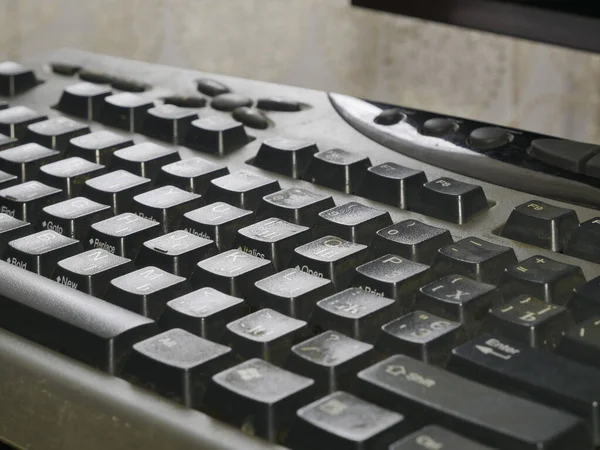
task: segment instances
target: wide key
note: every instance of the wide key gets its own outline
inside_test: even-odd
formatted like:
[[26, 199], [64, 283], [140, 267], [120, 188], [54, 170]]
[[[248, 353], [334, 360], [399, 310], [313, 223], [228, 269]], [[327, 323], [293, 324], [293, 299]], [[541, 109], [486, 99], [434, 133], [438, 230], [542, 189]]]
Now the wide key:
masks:
[[61, 190], [36, 181], [30, 181], [0, 190], [0, 213], [4, 213], [21, 220], [27, 221], [31, 223], [36, 223], [38, 217], [43, 207], [49, 204], [59, 201], [64, 196]]
[[134, 145], [133, 141], [130, 137], [125, 137], [107, 130], [100, 130], [71, 139], [69, 145], [66, 149], [66, 156], [76, 156], [97, 164], [101, 164], [107, 166], [111, 164], [114, 152], [120, 149]]
[[252, 164], [262, 169], [274, 172], [297, 179], [302, 177], [312, 160], [312, 156], [318, 152], [318, 148], [314, 142], [278, 137], [274, 137], [265, 140], [261, 145], [257, 154]]
[[0, 151], [0, 169], [6, 172], [17, 176], [21, 182], [25, 182], [38, 179], [40, 170], [43, 165], [57, 161], [62, 158], [60, 152], [44, 147], [36, 143], [30, 143], [15, 147], [6, 150]]
[[125, 170], [143, 177], [155, 180], [162, 166], [177, 161], [181, 159], [176, 149], [163, 147], [150, 142], [135, 145], [118, 150], [114, 152], [111, 162], [112, 168]]
[[26, 132], [29, 125], [38, 122], [46, 120], [47, 116], [24, 106], [15, 106], [1, 110], [0, 111], [0, 133], [11, 138], [22, 140]]
[[281, 189], [278, 181], [247, 171], [238, 171], [231, 174], [211, 180], [211, 183], [206, 194], [206, 198], [207, 202], [211, 202], [222, 201], [237, 207], [254, 211], [257, 209], [261, 201], [264, 196], [277, 191]]
[[348, 194], [355, 193], [362, 182], [367, 172], [367, 168], [371, 166], [369, 158], [361, 154], [353, 153], [340, 149], [333, 149], [314, 154], [312, 160], [306, 170], [302, 178], [308, 181], [344, 192]]
[[112, 94], [111, 86], [85, 82], [81, 82], [65, 88], [58, 103], [55, 108], [64, 113], [88, 120], [94, 120], [99, 118], [104, 104], [105, 97]]
[[124, 170], [117, 170], [85, 181], [85, 184], [83, 192], [84, 196], [89, 198], [99, 203], [111, 206], [115, 214], [123, 213], [130, 210], [134, 197], [148, 190], [152, 180], [131, 173]]
[[106, 171], [103, 165], [97, 164], [78, 157], [72, 157], [44, 165], [40, 168], [39, 179], [46, 184], [63, 190], [63, 191], [68, 198], [72, 198], [80, 196], [83, 191], [86, 181], [90, 179], [104, 174]]
[[315, 227], [315, 232], [319, 235], [334, 235], [353, 242], [368, 245], [370, 244], [376, 231], [393, 224], [389, 212], [370, 207], [356, 202], [350, 202], [319, 213]]
[[142, 131], [142, 127], [146, 116], [147, 110], [154, 106], [154, 103], [143, 96], [135, 93], [124, 92], [105, 97], [101, 115], [97, 120], [103, 124], [126, 130], [127, 131], [133, 133]]
[[158, 175], [156, 183], [159, 185], [173, 185], [187, 191], [203, 195], [208, 188], [211, 180], [224, 176], [229, 174], [229, 169], [224, 165], [205, 160], [199, 157], [195, 157], [164, 165]]
[[176, 145], [181, 144], [186, 136], [192, 122], [198, 118], [198, 114], [188, 109], [168, 104], [164, 104], [153, 107], [147, 110], [146, 116], [143, 125], [143, 134], [150, 137]]
[[257, 216], [262, 219], [273, 217], [277, 217], [283, 220], [300, 225], [311, 227], [316, 223], [320, 212], [333, 208], [335, 206], [332, 196], [314, 192], [300, 188], [289, 188], [264, 196], [257, 212]]
[[91, 225], [96, 222], [106, 219], [113, 216], [112, 210], [109, 206], [100, 204], [84, 197], [75, 197], [43, 208], [38, 221], [36, 228], [40, 230], [53, 230], [59, 233], [74, 239], [83, 240], [87, 234]]
[[65, 117], [56, 117], [50, 119], [38, 122], [28, 125], [24, 138], [26, 142], [34, 142], [49, 148], [64, 152], [67, 148], [71, 139], [90, 133], [90, 129], [87, 124], [81, 123]]
[[216, 116], [211, 116], [195, 120], [191, 123], [185, 138], [183, 145], [190, 148], [198, 150], [205, 153], [214, 154], [221, 156], [245, 146], [250, 140], [243, 125], [230, 117]]
[[363, 197], [403, 209], [410, 209], [412, 205], [418, 198], [420, 191], [427, 182], [427, 177], [423, 171], [404, 167], [392, 162], [386, 163], [374, 166], [368, 168], [363, 182], [357, 194]]

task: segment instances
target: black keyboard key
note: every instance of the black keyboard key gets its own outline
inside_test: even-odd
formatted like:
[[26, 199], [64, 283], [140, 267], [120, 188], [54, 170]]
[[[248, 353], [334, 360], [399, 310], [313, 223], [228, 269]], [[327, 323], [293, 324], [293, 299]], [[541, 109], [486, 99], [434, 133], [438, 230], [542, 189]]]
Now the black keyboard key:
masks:
[[28, 90], [40, 83], [37, 79], [33, 70], [27, 68], [18, 63], [11, 61], [0, 62], [0, 95], [11, 97], [17, 94]]
[[269, 178], [247, 171], [238, 171], [231, 174], [218, 178], [212, 180], [206, 195], [207, 202], [212, 202], [221, 201], [237, 207], [254, 211], [257, 209], [263, 197], [274, 192], [281, 190], [278, 180]]
[[542, 256], [537, 255], [523, 261], [518, 264], [507, 267], [500, 283], [500, 288], [505, 299], [509, 300], [517, 295], [524, 294], [539, 298], [547, 303], [553, 303], [559, 305], [565, 305], [571, 297], [573, 290], [586, 282], [584, 275], [580, 267], [559, 262]]
[[589, 366], [600, 368], [600, 316], [591, 316], [591, 317], [568, 328], [564, 334], [555, 352], [570, 359]]
[[494, 450], [494, 449], [456, 434], [438, 426], [433, 425], [427, 426], [405, 438], [398, 441], [390, 446], [389, 450], [476, 450]]
[[97, 120], [101, 115], [102, 109], [105, 103], [103, 99], [112, 94], [111, 86], [85, 82], [81, 82], [65, 88], [56, 107], [60, 111], [67, 114], [88, 120]]
[[161, 228], [158, 222], [148, 220], [131, 213], [123, 213], [92, 225], [84, 243], [86, 249], [97, 248], [101, 248], [110, 252], [130, 259], [134, 259], [143, 243], [156, 237], [161, 234]]
[[312, 160], [313, 155], [318, 152], [318, 148], [314, 142], [278, 137], [274, 137], [265, 140], [261, 145], [257, 154], [252, 164], [262, 169], [274, 172], [297, 179], [302, 177]]
[[245, 146], [249, 141], [243, 124], [229, 117], [217, 116], [211, 116], [195, 120], [191, 124], [183, 144], [187, 147], [201, 151], [205, 153], [214, 154], [221, 156]]
[[460, 224], [464, 224], [473, 218], [473, 216], [482, 211], [488, 209], [488, 204], [486, 196], [481, 186], [471, 184], [444, 177], [424, 184], [420, 192], [419, 198], [415, 201], [411, 209], [425, 215], [446, 221]]
[[36, 180], [39, 178], [40, 167], [44, 165], [61, 159], [60, 152], [44, 147], [36, 143], [29, 143], [5, 150], [0, 151], [0, 169], [6, 172], [17, 176], [21, 182]]
[[32, 232], [31, 225], [28, 223], [3, 213], [0, 213], [0, 256], [4, 251], [8, 243], [13, 240], [26, 236]]
[[333, 295], [318, 302], [310, 321], [311, 328], [319, 332], [330, 329], [365, 342], [374, 343], [379, 335], [381, 326], [400, 313], [398, 305], [394, 300], [368, 293], [358, 288], [350, 288]]
[[177, 230], [162, 236], [157, 237], [144, 243], [140, 249], [136, 261], [138, 265], [152, 265], [178, 276], [188, 278], [196, 267], [196, 263], [200, 261], [216, 254], [217, 250], [213, 241], [197, 236], [183, 230]]
[[377, 231], [374, 237], [371, 248], [371, 252], [374, 257], [382, 256], [390, 253], [423, 264], [431, 264], [433, 259], [439, 248], [454, 243], [448, 230], [432, 226], [416, 220], [409, 219], [389, 226]]
[[165, 165], [161, 168], [157, 180], [157, 185], [173, 185], [187, 191], [203, 195], [209, 187], [211, 180], [227, 175], [229, 171], [227, 167], [221, 164], [212, 162], [198, 157], [194, 157]]
[[131, 138], [122, 136], [113, 132], [106, 130], [100, 130], [71, 139], [70, 143], [66, 150], [66, 155], [80, 157], [94, 163], [107, 166], [111, 164], [113, 153], [117, 150], [134, 145]]
[[122, 169], [143, 177], [155, 180], [162, 166], [180, 160], [180, 157], [176, 149], [164, 147], [148, 142], [116, 150], [113, 154], [111, 165], [113, 169]]
[[407, 118], [406, 114], [397, 108], [386, 108], [379, 114], [374, 118], [374, 122], [380, 125], [388, 126], [393, 125], [405, 120]]
[[227, 324], [238, 319], [246, 314], [246, 305], [242, 299], [225, 294], [209, 287], [205, 287], [191, 292], [168, 302], [160, 318], [159, 324], [163, 329], [180, 328], [206, 339], [216, 342], [220, 340]]
[[567, 306], [572, 313], [575, 321], [580, 322], [590, 317], [596, 316], [600, 316], [600, 277], [596, 277], [588, 282], [579, 286], [574, 289], [572, 296]]
[[240, 107], [233, 110], [232, 117], [246, 126], [251, 128], [264, 130], [268, 128], [271, 123], [267, 117], [263, 112], [258, 109], [250, 107]]
[[13, 186], [19, 184], [19, 180], [17, 176], [12, 174], [7, 173], [3, 171], [0, 171], [0, 189], [2, 189]]
[[579, 221], [574, 210], [559, 207], [536, 200], [527, 202], [515, 207], [507, 221], [503, 226], [500, 234], [504, 237], [555, 251], [562, 251], [571, 236], [579, 226]]
[[194, 287], [212, 287], [227, 294], [242, 298], [246, 296], [252, 288], [255, 282], [273, 274], [274, 270], [271, 262], [251, 255], [239, 250], [230, 250], [199, 262], [191, 280]]
[[116, 215], [124, 212], [130, 210], [134, 197], [139, 194], [148, 190], [151, 184], [151, 180], [131, 173], [124, 170], [117, 170], [85, 181], [85, 185], [83, 194], [87, 197], [102, 204], [110, 205]]
[[211, 107], [217, 110], [229, 112], [233, 111], [237, 108], [242, 107], [247, 107], [252, 106], [253, 102], [251, 98], [240, 94], [234, 93], [223, 93], [218, 95], [213, 99], [211, 103]]
[[351, 390], [354, 385], [357, 373], [375, 361], [373, 345], [350, 338], [343, 334], [333, 331], [326, 331], [293, 347], [285, 366], [289, 370], [315, 380], [315, 385], [318, 391], [323, 394], [332, 393], [339, 390]]
[[50, 67], [53, 73], [66, 76], [73, 76], [79, 72], [82, 69], [81, 66], [72, 64], [55, 62], [50, 64]]
[[407, 168], [392, 162], [369, 167], [363, 182], [358, 191], [358, 195], [367, 198], [403, 209], [410, 209], [411, 205], [419, 197], [419, 192], [427, 181], [427, 177], [423, 171]]
[[213, 97], [230, 92], [229, 88], [220, 82], [210, 79], [197, 79], [196, 83], [198, 91], [206, 95]]
[[49, 204], [57, 202], [63, 198], [63, 194], [61, 190], [46, 185], [37, 181], [30, 181], [0, 190], [0, 212], [16, 218], [22, 220], [32, 223], [36, 223], [38, 217], [43, 207]]
[[162, 97], [163, 103], [169, 105], [173, 105], [184, 108], [202, 108], [206, 106], [206, 100], [204, 97], [196, 96], [174, 96]]
[[580, 224], [573, 232], [566, 244], [563, 253], [596, 263], [600, 265], [600, 217], [595, 217]]
[[356, 202], [349, 202], [344, 204], [319, 213], [316, 225], [316, 232], [320, 235], [333, 235], [357, 243], [369, 245], [374, 237], [376, 231], [393, 224], [389, 212], [366, 206]]
[[289, 188], [264, 196], [258, 210], [257, 215], [260, 218], [264, 218], [277, 217], [286, 221], [300, 225], [311, 227], [316, 223], [319, 213], [335, 206], [334, 202], [331, 196], [315, 192], [300, 188]]
[[250, 293], [246, 302], [254, 309], [270, 308], [294, 318], [307, 321], [314, 309], [317, 302], [335, 293], [333, 285], [329, 280], [313, 276], [295, 268], [291, 268], [275, 274], [256, 282], [254, 288]]
[[267, 97], [258, 99], [256, 104], [257, 108], [268, 111], [289, 112], [297, 112], [301, 110], [303, 105], [299, 102], [290, 99], [279, 97]]
[[109, 302], [147, 317], [158, 320], [167, 302], [186, 293], [190, 290], [185, 278], [174, 275], [152, 266], [147, 266], [136, 271], [128, 273], [117, 278], [112, 279], [103, 298]]
[[505, 268], [518, 262], [513, 249], [488, 242], [475, 237], [468, 237], [453, 244], [440, 248], [434, 259], [433, 266], [435, 272], [440, 276], [460, 274], [481, 282], [492, 284], [498, 284]]
[[50, 148], [63, 152], [67, 149], [70, 140], [79, 136], [90, 133], [90, 129], [87, 124], [81, 123], [65, 117], [56, 117], [50, 119], [38, 122], [28, 125], [24, 138], [28, 142], [34, 142], [44, 146]]
[[376, 343], [376, 349], [386, 356], [400, 353], [430, 364], [443, 365], [447, 362], [451, 350], [459, 343], [463, 342], [465, 337], [461, 324], [420, 310], [419, 309], [383, 325]]
[[241, 429], [248, 433], [272, 441], [280, 439], [284, 436], [294, 420], [297, 409], [314, 399], [313, 380], [289, 372], [260, 359], [251, 359], [214, 376], [205, 398], [206, 410], [215, 417]]
[[130, 358], [124, 370], [126, 378], [144, 387], [154, 390], [163, 395], [186, 406], [199, 408], [212, 376], [234, 364], [230, 357], [231, 349], [222, 345], [206, 340], [181, 329], [172, 329], [135, 344]]
[[180, 228], [200, 237], [214, 241], [220, 251], [228, 250], [231, 247], [238, 230], [247, 226], [254, 221], [254, 214], [250, 211], [232, 206], [223, 202], [217, 202], [184, 214], [181, 223]]
[[150, 191], [139, 194], [133, 198], [132, 211], [142, 217], [159, 222], [162, 226], [165, 233], [175, 230], [179, 225], [184, 213], [198, 208], [204, 204], [204, 201], [200, 195], [188, 192], [173, 186], [163, 186]]
[[78, 157], [72, 157], [44, 165], [40, 169], [39, 180], [46, 184], [63, 190], [63, 191], [68, 198], [78, 197], [82, 194], [86, 181], [90, 179], [104, 174], [106, 170], [104, 166]]
[[350, 285], [358, 287], [366, 292], [396, 300], [404, 310], [411, 308], [414, 303], [414, 295], [418, 288], [434, 279], [433, 274], [429, 266], [404, 259], [392, 254], [389, 254], [356, 267], [356, 273]]
[[51, 277], [56, 265], [59, 261], [82, 251], [81, 244], [76, 240], [64, 236], [53, 231], [43, 231], [10, 241], [2, 257], [6, 261], [13, 265], [46, 277]]
[[584, 422], [574, 416], [497, 390], [469, 380], [406, 356], [395, 355], [359, 373], [359, 395], [366, 399], [412, 417], [414, 425], [424, 425], [430, 423], [441, 423], [464, 436], [486, 443], [503, 450], [538, 450], [542, 448], [549, 450], [591, 450], [592, 444]]
[[155, 103], [141, 95], [127, 92], [125, 92], [105, 97], [101, 115], [96, 120], [104, 124], [125, 130], [132, 133], [142, 131], [147, 110], [153, 107]]
[[18, 144], [18, 140], [16, 138], [12, 138], [3, 134], [0, 134], [0, 150], [3, 150], [11, 148], [17, 145]]
[[522, 295], [503, 305], [499, 305], [491, 308], [483, 324], [483, 330], [496, 336], [502, 336], [528, 345], [532, 347], [553, 350], [557, 345], [566, 329], [574, 323], [569, 311], [565, 307], [548, 304], [536, 298]]
[[[449, 367], [453, 371], [461, 375], [502, 390], [526, 397], [549, 406], [569, 411], [586, 421], [591, 431], [595, 445], [600, 444], [600, 419], [598, 415], [598, 406], [600, 399], [600, 387], [597, 382], [600, 377], [600, 370], [588, 367], [559, 356], [533, 349], [522, 343], [495, 339], [490, 335], [483, 335], [453, 350]], [[510, 352], [502, 351], [503, 346], [510, 348]]]
[[113, 76], [111, 77], [110, 83], [113, 88], [124, 91], [129, 92], [138, 93], [146, 91], [152, 88], [151, 86], [142, 82], [130, 79]]
[[75, 197], [43, 208], [38, 220], [37, 229], [42, 230], [51, 230], [68, 237], [79, 240], [83, 240], [86, 236], [91, 225], [96, 222], [106, 219], [113, 216], [112, 210], [109, 206], [97, 203], [84, 197]]
[[102, 298], [111, 280], [133, 271], [134, 267], [130, 259], [124, 258], [113, 254], [101, 249], [93, 249], [70, 257], [59, 261], [53, 275], [53, 279], [57, 282], [66, 286], [86, 293], [95, 297]]
[[458, 130], [459, 126], [454, 120], [447, 118], [433, 118], [424, 122], [421, 132], [423, 135], [437, 137], [442, 137], [454, 132]]
[[290, 261], [293, 252], [295, 248], [306, 243], [311, 240], [311, 230], [307, 227], [290, 223], [277, 218], [270, 218], [240, 229], [233, 243], [233, 247], [260, 258], [271, 260], [276, 271], [284, 269]]
[[530, 155], [539, 160], [556, 167], [559, 167], [572, 172], [583, 173], [585, 164], [590, 159], [600, 151], [600, 149], [597, 145], [567, 140], [566, 139], [545, 138], [532, 141], [528, 151]]
[[291, 346], [301, 340], [306, 333], [306, 322], [289, 317], [270, 309], [266, 308], [250, 314], [228, 324], [221, 340], [223, 344], [232, 347], [237, 358], [243, 360], [258, 357], [273, 364], [282, 365], [288, 356]]
[[405, 434], [413, 428], [402, 415], [380, 407], [348, 393], [342, 391], [333, 393], [310, 404], [298, 410], [298, 417], [286, 441], [286, 445], [295, 450], [312, 450], [316, 448], [359, 450], [365, 449], [386, 448], [397, 438]]
[[1, 110], [0, 111], [0, 133], [9, 137], [21, 140], [23, 139], [26, 133], [28, 125], [38, 122], [46, 120], [47, 116], [24, 106], [16, 106]]
[[490, 150], [505, 146], [513, 140], [514, 136], [507, 130], [497, 127], [488, 126], [475, 129], [470, 134], [467, 142], [470, 147], [477, 150]]
[[334, 236], [326, 236], [296, 248], [290, 262], [290, 267], [294, 267], [315, 276], [330, 279], [338, 291], [346, 288], [354, 275], [354, 268], [365, 261], [367, 254], [367, 246], [347, 241]]
[[143, 133], [144, 135], [176, 145], [182, 143], [188, 131], [192, 121], [198, 119], [198, 114], [193, 111], [173, 105], [166, 104], [156, 106], [148, 110], [143, 126]]
[[368, 169], [371, 165], [369, 158], [361, 154], [349, 152], [341, 149], [333, 149], [314, 154], [312, 159], [302, 178], [311, 182], [341, 191], [349, 194], [355, 193], [363, 181]]

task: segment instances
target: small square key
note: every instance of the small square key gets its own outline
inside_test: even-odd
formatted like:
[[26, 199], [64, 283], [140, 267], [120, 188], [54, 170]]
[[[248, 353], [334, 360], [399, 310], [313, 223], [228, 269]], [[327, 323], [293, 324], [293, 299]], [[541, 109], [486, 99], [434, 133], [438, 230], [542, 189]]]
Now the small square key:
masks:
[[8, 243], [13, 240], [20, 238], [32, 233], [32, 229], [29, 223], [22, 221], [4, 213], [0, 213], [0, 256], [4, 251]]
[[186, 135], [184, 143], [185, 146], [205, 153], [214, 154], [221, 156], [245, 146], [249, 141], [247, 134], [243, 125], [229, 117], [219, 116], [211, 116], [195, 120], [191, 124]]
[[247, 299], [247, 303], [254, 309], [270, 308], [294, 318], [308, 320], [317, 302], [335, 293], [333, 285], [329, 280], [311, 275], [296, 268], [291, 268], [256, 282], [254, 287]]
[[404, 310], [410, 309], [414, 302], [414, 295], [418, 288], [434, 278], [429, 266], [401, 258], [395, 255], [389, 254], [364, 264], [356, 268], [356, 274], [351, 284], [367, 292], [393, 299], [399, 302]]
[[278, 180], [268, 178], [246, 171], [237, 171], [237, 172], [218, 178], [212, 180], [209, 188], [206, 194], [207, 203], [219, 201], [225, 202], [237, 207], [254, 211], [257, 209], [264, 196], [277, 191], [281, 189]]
[[0, 151], [0, 168], [4, 171], [17, 176], [21, 182], [31, 181], [38, 178], [41, 166], [61, 159], [60, 152], [47, 148], [35, 143], [29, 143], [5, 150]]
[[216, 254], [217, 250], [213, 241], [192, 234], [183, 230], [178, 230], [145, 242], [140, 249], [136, 261], [138, 265], [153, 265], [173, 274], [187, 278], [193, 271], [196, 267], [196, 263]]
[[194, 157], [165, 165], [161, 168], [157, 180], [157, 185], [174, 185], [186, 191], [204, 195], [209, 186], [211, 180], [230, 174], [229, 170], [226, 166], [203, 159], [204, 158]]
[[581, 322], [590, 317], [595, 316], [600, 316], [600, 277], [596, 277], [586, 283], [575, 288], [571, 298], [567, 305], [577, 323]]
[[240, 229], [234, 242], [233, 247], [260, 258], [271, 260], [276, 271], [282, 270], [288, 264], [294, 249], [312, 239], [310, 228], [299, 225], [293, 224], [277, 218], [270, 218]]
[[59, 261], [82, 251], [81, 244], [76, 240], [64, 236], [53, 231], [43, 231], [10, 241], [3, 255], [3, 259], [9, 263], [21, 268], [38, 274], [46, 277], [50, 277]]
[[216, 342], [220, 340], [227, 324], [247, 314], [246, 305], [242, 299], [225, 294], [209, 287], [196, 290], [168, 302], [160, 318], [159, 324], [163, 329], [180, 328], [206, 339]]
[[498, 284], [505, 268], [517, 262], [516, 256], [512, 248], [491, 243], [475, 237], [468, 237], [453, 244], [440, 248], [434, 259], [433, 266], [435, 272], [440, 276], [457, 274], [466, 276], [481, 282], [492, 284]]
[[101, 130], [71, 139], [69, 145], [66, 150], [66, 155], [79, 157], [91, 162], [107, 166], [111, 164], [114, 152], [120, 149], [135, 145], [132, 139], [107, 130]]
[[12, 174], [7, 173], [3, 171], [0, 171], [0, 189], [3, 189], [9, 187], [14, 186], [20, 183], [20, 182], [17, 176]]
[[71, 157], [52, 163], [44, 165], [40, 169], [39, 179], [46, 184], [63, 190], [68, 198], [72, 198], [80, 196], [83, 191], [86, 181], [103, 174], [107, 171], [103, 165], [97, 164], [78, 157]]
[[85, 181], [85, 186], [83, 192], [85, 196], [99, 203], [108, 205], [112, 207], [115, 214], [119, 214], [124, 212], [130, 210], [134, 197], [139, 194], [148, 190], [151, 184], [151, 180], [131, 173], [124, 170], [117, 170]]
[[297, 409], [316, 398], [312, 380], [285, 370], [257, 358], [242, 363], [214, 376], [205, 397], [205, 410], [213, 416], [243, 430], [247, 433], [272, 441], [281, 440], [294, 420]]
[[190, 290], [185, 278], [174, 275], [152, 266], [148, 266], [138, 270], [113, 279], [110, 283], [103, 298], [109, 302], [150, 318], [158, 320], [167, 302], [186, 293]]
[[378, 257], [389, 253], [421, 263], [430, 265], [439, 248], [453, 243], [452, 237], [447, 229], [435, 227], [415, 220], [410, 219], [389, 226], [377, 231], [374, 237], [371, 249], [373, 256]]
[[130, 259], [134, 259], [143, 243], [156, 237], [161, 234], [161, 228], [158, 222], [148, 220], [131, 213], [124, 213], [93, 224], [84, 242], [85, 247], [89, 249], [94, 248], [101, 248], [113, 253]]
[[84, 239], [93, 223], [106, 219], [113, 216], [112, 210], [109, 206], [100, 204], [84, 197], [77, 197], [44, 207], [39, 217], [37, 225], [37, 229], [42, 230], [52, 230], [69, 237], [80, 240]]
[[250, 314], [228, 324], [221, 340], [223, 344], [232, 347], [237, 357], [242, 360], [258, 357], [277, 365], [283, 364], [289, 354], [291, 346], [301, 340], [306, 334], [306, 322], [292, 318], [270, 309], [266, 308]]
[[143, 177], [155, 180], [162, 166], [180, 160], [180, 157], [176, 149], [163, 147], [150, 142], [146, 142], [121, 149], [114, 152], [111, 164], [114, 169], [122, 169]]
[[93, 296], [100, 298], [104, 295], [111, 279], [119, 277], [134, 270], [134, 267], [130, 259], [120, 257], [101, 249], [93, 249], [70, 257], [59, 261], [57, 266], [53, 274], [53, 279], [58, 282], [72, 288], [86, 293]]
[[586, 280], [580, 267], [559, 262], [542, 256], [536, 255], [518, 264], [507, 267], [500, 282], [500, 289], [505, 299], [509, 300], [518, 295], [523, 294], [530, 295], [546, 302], [558, 305], [566, 305], [572, 295], [573, 290], [584, 284]]
[[374, 361], [373, 345], [356, 340], [338, 332], [329, 330], [292, 347], [292, 351], [286, 363], [286, 368], [294, 372], [315, 380], [316, 387], [320, 393], [330, 393], [340, 390], [349, 390], [353, 387], [356, 374]]
[[573, 320], [568, 309], [562, 306], [548, 304], [536, 298], [525, 295], [520, 295], [508, 303], [494, 307], [490, 311], [484, 322], [483, 331], [498, 336], [502, 336], [516, 341], [525, 343], [535, 348], [554, 349], [559, 342], [567, 328], [574, 324]]
[[169, 104], [162, 104], [149, 109], [146, 115], [143, 126], [143, 134], [150, 137], [176, 145], [181, 144], [185, 138], [191, 125], [192, 121], [198, 119], [198, 114], [190, 109], [184, 108]]
[[290, 188], [264, 196], [257, 213], [258, 217], [262, 219], [271, 217], [275, 217], [300, 225], [311, 227], [316, 223], [319, 213], [334, 207], [334, 202], [332, 196], [314, 192], [300, 188]]
[[483, 320], [489, 311], [491, 307], [502, 304], [503, 300], [501, 293], [496, 286], [478, 282], [461, 275], [449, 275], [420, 288], [417, 294], [416, 303], [416, 308], [462, 324], [472, 334], [478, 331]]
[[363, 197], [390, 205], [403, 209], [409, 209], [418, 198], [420, 191], [427, 182], [427, 178], [424, 172], [420, 170], [411, 169], [392, 162], [386, 163], [374, 166], [368, 168], [364, 180], [357, 194]]
[[567, 329], [559, 343], [556, 349], [556, 353], [572, 360], [578, 361], [583, 364], [600, 368], [600, 316], [595, 315], [591, 315], [585, 320], [581, 321]]
[[381, 326], [399, 313], [399, 306], [394, 300], [372, 294], [357, 288], [349, 288], [345, 290], [318, 302], [310, 321], [311, 328], [319, 332], [325, 330], [331, 329], [365, 342], [374, 343], [379, 334]]
[[392, 224], [391, 218], [388, 212], [366, 206], [356, 202], [350, 202], [319, 213], [316, 225], [316, 232], [320, 235], [334, 235], [353, 242], [368, 245], [371, 243], [376, 231], [386, 227]]
[[105, 97], [101, 115], [97, 120], [101, 123], [128, 131], [132, 133], [141, 132], [146, 115], [147, 110], [154, 106], [154, 103], [142, 95], [126, 92], [124, 92]]
[[0, 150], [3, 150], [11, 148], [17, 145], [19, 141], [15, 138], [10, 137], [0, 133]]
[[239, 229], [246, 227], [254, 221], [254, 215], [252, 211], [241, 209], [223, 202], [217, 202], [184, 214], [180, 228], [200, 237], [214, 241], [221, 252], [231, 247]]
[[222, 345], [206, 340], [181, 329], [172, 329], [137, 343], [133, 347], [133, 351], [124, 370], [125, 377], [135, 383], [156, 391], [161, 394], [190, 408], [202, 406], [202, 400], [212, 376], [234, 364], [230, 355], [231, 349]]
[[11, 138], [22, 140], [27, 130], [28, 125], [38, 122], [46, 120], [47, 116], [24, 106], [14, 106], [0, 111], [0, 133]]
[[314, 154], [318, 152], [317, 146], [314, 142], [278, 137], [274, 137], [265, 140], [261, 145], [257, 154], [252, 164], [262, 169], [274, 172], [297, 179], [302, 177], [311, 161]]
[[101, 110], [104, 104], [104, 98], [113, 93], [109, 85], [105, 85], [85, 82], [81, 82], [76, 84], [68, 86], [64, 89], [58, 104], [56, 105], [56, 109], [67, 114], [89, 120], [94, 120], [100, 117]]
[[212, 287], [227, 294], [242, 298], [248, 295], [255, 282], [273, 274], [274, 270], [271, 261], [256, 257], [239, 250], [230, 250], [199, 262], [191, 280], [194, 287]]
[[434, 315], [427, 312], [417, 310], [392, 321], [382, 326], [380, 335], [376, 343], [376, 349], [385, 355], [392, 355], [398, 353], [404, 354], [427, 363], [441, 365], [445, 364], [450, 356], [451, 350], [458, 344], [462, 343], [465, 338], [460, 324]]
[[36, 181], [30, 181], [0, 190], [0, 212], [31, 223], [36, 223], [38, 217], [43, 207], [56, 202], [63, 198], [63, 194], [61, 190]]
[[12, 97], [19, 93], [24, 92], [34, 87], [41, 82], [36, 77], [34, 71], [18, 63], [11, 61], [4, 61], [0, 63], [0, 95]]
[[371, 166], [369, 158], [359, 153], [354, 153], [339, 149], [333, 149], [314, 154], [312, 160], [303, 176], [303, 179], [321, 185], [335, 189], [348, 194], [355, 193], [362, 182], [367, 172], [367, 168]]
[[386, 449], [399, 436], [403, 436], [413, 428], [401, 414], [385, 409], [345, 392], [341, 391], [333, 393], [298, 410], [298, 418], [294, 424], [286, 441], [286, 445], [296, 450], [312, 450], [316, 448], [357, 450], [370, 449]]
[[64, 152], [68, 146], [70, 140], [78, 136], [90, 133], [90, 129], [87, 124], [81, 123], [65, 117], [57, 117], [38, 122], [28, 125], [24, 140], [27, 142], [34, 142], [49, 148]]

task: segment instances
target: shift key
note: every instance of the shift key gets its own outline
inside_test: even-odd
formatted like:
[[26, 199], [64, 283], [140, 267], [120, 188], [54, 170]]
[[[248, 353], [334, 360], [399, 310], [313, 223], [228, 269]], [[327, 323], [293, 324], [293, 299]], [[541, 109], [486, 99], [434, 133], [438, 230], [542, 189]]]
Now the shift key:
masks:
[[419, 427], [431, 423], [438, 423], [459, 434], [502, 450], [593, 450], [592, 440], [585, 423], [577, 417], [522, 398], [516, 397], [402, 355], [395, 355], [364, 370], [358, 374], [358, 394], [363, 398], [411, 417]]

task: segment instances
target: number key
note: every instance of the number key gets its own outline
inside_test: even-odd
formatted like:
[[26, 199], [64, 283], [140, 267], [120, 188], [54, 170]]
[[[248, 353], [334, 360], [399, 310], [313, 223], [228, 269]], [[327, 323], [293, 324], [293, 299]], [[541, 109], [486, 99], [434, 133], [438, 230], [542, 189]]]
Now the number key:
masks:
[[27, 128], [24, 138], [26, 142], [34, 142], [49, 148], [64, 152], [67, 148], [71, 139], [82, 135], [90, 133], [90, 129], [87, 124], [81, 123], [65, 117], [57, 117], [31, 124]]
[[180, 157], [176, 149], [163, 147], [150, 142], [146, 142], [121, 149], [114, 152], [112, 157], [111, 164], [114, 169], [120, 169], [125, 170], [143, 177], [155, 180], [162, 166], [180, 160]]
[[0, 151], [0, 169], [6, 172], [17, 176], [21, 182], [25, 182], [38, 178], [41, 166], [59, 160], [61, 156], [60, 152], [44, 147], [36, 143], [29, 143], [6, 150]]

